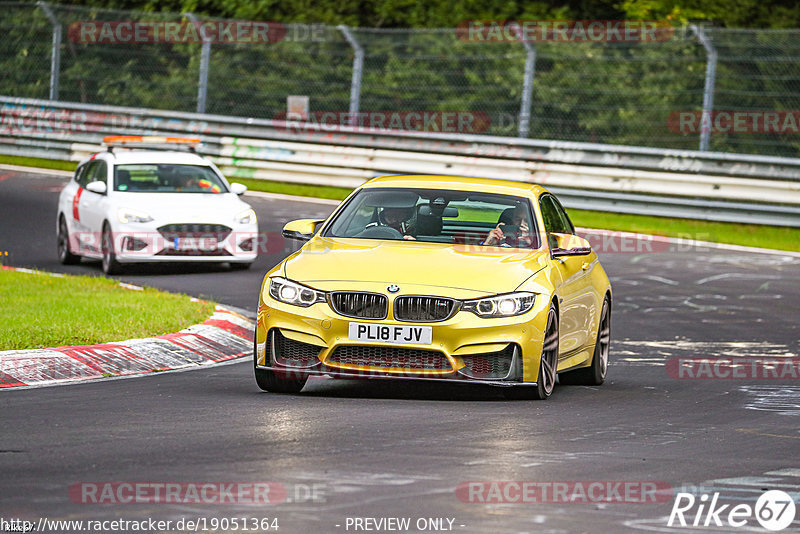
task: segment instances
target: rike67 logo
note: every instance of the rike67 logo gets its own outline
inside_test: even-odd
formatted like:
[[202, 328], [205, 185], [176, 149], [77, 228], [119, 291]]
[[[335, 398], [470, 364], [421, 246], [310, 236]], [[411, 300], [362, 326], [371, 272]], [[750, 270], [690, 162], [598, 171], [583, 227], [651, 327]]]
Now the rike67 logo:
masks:
[[694, 494], [681, 492], [677, 494], [667, 524], [671, 527], [716, 527], [735, 528], [756, 527], [756, 522], [763, 528], [770, 531], [781, 531], [789, 527], [795, 518], [796, 508], [794, 500], [788, 493], [778, 490], [770, 490], [760, 495], [754, 506], [744, 503], [732, 505], [719, 503], [720, 495], [717, 491], [712, 495], [704, 493], [698, 497]]

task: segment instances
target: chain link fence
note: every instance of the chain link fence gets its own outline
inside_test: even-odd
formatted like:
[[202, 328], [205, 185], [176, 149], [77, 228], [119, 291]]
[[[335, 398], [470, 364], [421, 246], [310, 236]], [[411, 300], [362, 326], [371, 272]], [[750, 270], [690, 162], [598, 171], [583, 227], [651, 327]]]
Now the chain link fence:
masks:
[[[427, 30], [351, 28], [269, 23], [269, 39], [237, 38], [236, 28], [254, 22], [198, 18], [200, 22], [234, 27], [231, 39], [187, 38], [185, 33], [165, 39], [124, 39], [128, 34], [115, 32], [121, 22], [136, 22], [151, 28], [169, 23], [191, 26], [192, 15], [117, 11], [52, 4], [0, 3], [0, 95], [274, 119], [286, 117], [288, 95], [308, 96], [311, 116], [357, 110], [362, 114], [465, 112], [479, 118], [467, 133], [694, 150], [700, 148], [705, 124], [707, 150], [785, 156], [800, 156], [800, 131], [785, 122], [800, 118], [800, 30], [748, 30], [677, 28], [669, 39], [652, 42], [482, 42], [466, 39], [456, 28]], [[749, 114], [776, 112], [780, 128], [764, 128], [752, 117], [735, 129], [730, 112]], [[442, 127], [434, 121], [425, 130]]]

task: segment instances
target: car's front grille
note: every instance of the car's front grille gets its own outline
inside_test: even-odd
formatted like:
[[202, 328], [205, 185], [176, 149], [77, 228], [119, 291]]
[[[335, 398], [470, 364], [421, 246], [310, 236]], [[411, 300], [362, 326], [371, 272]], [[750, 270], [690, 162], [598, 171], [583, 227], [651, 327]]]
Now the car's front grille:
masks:
[[514, 345], [510, 343], [505, 349], [497, 352], [460, 356], [466, 366], [458, 370], [459, 372], [471, 378], [482, 379], [501, 379], [507, 377], [513, 363]]
[[325, 363], [330, 364], [356, 365], [382, 369], [400, 369], [408, 371], [423, 370], [452, 370], [450, 362], [444, 354], [438, 351], [392, 347], [371, 346], [343, 345], [337, 347]]
[[223, 249], [206, 250], [196, 249], [179, 250], [170, 248], [166, 248], [155, 254], [158, 256], [178, 256], [182, 257], [191, 256], [201, 257], [206, 256], [232, 256], [231, 253]]
[[330, 299], [331, 305], [335, 312], [341, 315], [349, 317], [367, 319], [382, 319], [386, 318], [388, 310], [388, 300], [386, 296], [377, 293], [357, 292], [332, 292]]
[[401, 321], [414, 322], [433, 322], [446, 320], [452, 315], [456, 308], [456, 301], [452, 299], [440, 297], [420, 296], [401, 296], [394, 299], [394, 318]]
[[218, 224], [186, 223], [180, 224], [171, 224], [162, 226], [158, 228], [159, 233], [166, 239], [171, 241], [177, 238], [216, 238], [218, 242], [224, 241], [233, 230], [229, 227], [224, 225]]
[[273, 362], [278, 365], [289, 367], [312, 367], [319, 363], [318, 356], [323, 349], [322, 347], [290, 339], [281, 334], [279, 330], [274, 329], [271, 331], [272, 343], [270, 350], [274, 347]]

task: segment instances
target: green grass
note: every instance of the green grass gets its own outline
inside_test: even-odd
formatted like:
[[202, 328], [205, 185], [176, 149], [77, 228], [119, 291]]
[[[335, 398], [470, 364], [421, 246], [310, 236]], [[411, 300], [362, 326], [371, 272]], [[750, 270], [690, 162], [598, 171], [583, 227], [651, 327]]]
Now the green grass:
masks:
[[24, 166], [61, 170], [74, 171], [77, 166], [77, 162], [56, 160], [40, 158], [28, 157], [20, 156], [0, 155], [0, 164], [4, 164]]
[[296, 196], [303, 196], [339, 200], [343, 200], [353, 189], [339, 187], [318, 185], [310, 185], [269, 181], [257, 179], [232, 177], [228, 177], [228, 182], [237, 182], [247, 186], [250, 190], [291, 195]]
[[[569, 210], [570, 217], [577, 226], [635, 232], [703, 241], [708, 241], [781, 250], [800, 251], [800, 228], [742, 224], [612, 213], [582, 210]], [[342, 200], [351, 192], [350, 188], [296, 184], [245, 178], [232, 178], [229, 180], [242, 183], [252, 190], [299, 196], [305, 196], [338, 200]], [[76, 163], [34, 158], [28, 158], [12, 156], [0, 156], [0, 163], [6, 163], [73, 170]]]
[[68, 345], [92, 344], [159, 335], [174, 332], [207, 319], [213, 312], [215, 304], [208, 302], [191, 302], [187, 296], [167, 293], [149, 288], [139, 291], [122, 288], [115, 281], [99, 277], [77, 276], [51, 276], [44, 273], [22, 273], [9, 270], [0, 270], [0, 325], [0, 350], [43, 348]]

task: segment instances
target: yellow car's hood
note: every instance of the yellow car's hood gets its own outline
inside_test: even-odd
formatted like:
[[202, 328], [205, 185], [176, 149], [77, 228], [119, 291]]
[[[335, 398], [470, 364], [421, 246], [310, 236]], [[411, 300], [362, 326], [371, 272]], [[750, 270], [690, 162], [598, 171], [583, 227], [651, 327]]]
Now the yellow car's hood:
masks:
[[513, 291], [525, 280], [546, 266], [547, 256], [542, 250], [529, 250], [417, 242], [362, 239], [328, 238], [316, 237], [297, 254], [286, 261], [283, 268], [287, 278], [303, 283], [326, 282], [316, 286], [321, 289], [332, 289], [330, 282], [342, 282], [342, 288], [350, 287], [350, 283], [375, 283], [419, 286], [423, 285], [466, 290], [480, 294], [495, 294]]

